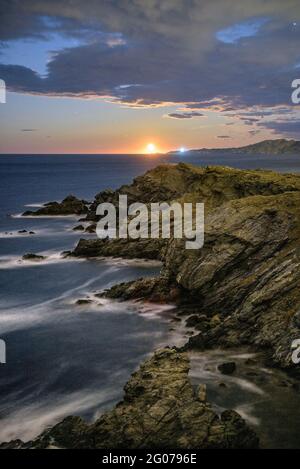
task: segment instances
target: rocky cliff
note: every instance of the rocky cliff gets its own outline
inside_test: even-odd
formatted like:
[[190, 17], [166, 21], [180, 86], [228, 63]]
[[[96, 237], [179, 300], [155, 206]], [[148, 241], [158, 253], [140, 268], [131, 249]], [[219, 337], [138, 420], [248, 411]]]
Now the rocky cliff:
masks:
[[[143, 280], [115, 286], [105, 295], [115, 298], [127, 299], [138, 298], [154, 301], [175, 302], [194, 314], [207, 317], [202, 326], [198, 325], [199, 334], [190, 339], [188, 346], [203, 349], [207, 347], [250, 345], [267, 351], [272, 362], [286, 368], [297, 368], [291, 361], [291, 342], [300, 336], [299, 323], [300, 300], [299, 289], [300, 272], [299, 250], [300, 228], [300, 177], [296, 175], [281, 175], [268, 171], [244, 171], [218, 167], [198, 168], [183, 164], [159, 167], [145, 175], [147, 182], [143, 193], [146, 198], [146, 187], [152, 179], [172, 188], [172, 198], [176, 193], [176, 200], [185, 201], [204, 202], [206, 210], [204, 247], [199, 250], [185, 250], [184, 240], [171, 239], [152, 250], [152, 256], [164, 260], [160, 278]], [[73, 253], [84, 256], [82, 249], [88, 243], [91, 256], [95, 245], [94, 254], [123, 256], [148, 257], [149, 250], [145, 246], [151, 241], [145, 240], [125, 242], [121, 240], [101, 241], [81, 241]], [[138, 179], [138, 188], [135, 180], [130, 189], [131, 194], [139, 194], [143, 178]], [[208, 327], [211, 318], [217, 315], [220, 321], [212, 327]], [[156, 184], [150, 184], [151, 191]]]

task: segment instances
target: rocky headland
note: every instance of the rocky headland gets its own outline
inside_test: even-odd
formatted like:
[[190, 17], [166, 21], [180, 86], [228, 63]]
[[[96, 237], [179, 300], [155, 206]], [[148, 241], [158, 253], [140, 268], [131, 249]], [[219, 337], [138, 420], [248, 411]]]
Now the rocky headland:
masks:
[[[300, 262], [299, 257], [300, 223], [300, 176], [292, 174], [278, 174], [271, 171], [248, 171], [222, 167], [198, 167], [180, 163], [162, 165], [135, 179], [131, 185], [126, 185], [115, 191], [107, 190], [97, 194], [94, 201], [87, 207], [83, 222], [90, 222], [94, 228], [97, 222], [96, 207], [101, 202], [117, 202], [120, 194], [128, 195], [128, 202], [205, 202], [205, 240], [203, 248], [198, 250], [186, 250], [184, 239], [139, 239], [135, 240], [113, 239], [81, 239], [70, 255], [77, 257], [115, 257], [156, 259], [162, 262], [160, 277], [143, 279], [117, 285], [96, 295], [123, 301], [138, 300], [177, 304], [177, 313], [195, 332], [181, 350], [169, 349], [157, 352], [132, 377], [125, 387], [124, 400], [90, 426], [77, 417], [70, 417], [41, 435], [26, 447], [114, 447], [119, 448], [156, 447], [193, 448], [254, 447], [258, 445], [257, 438], [234, 411], [226, 411], [219, 417], [214, 413], [201, 392], [201, 400], [187, 378], [189, 351], [219, 348], [236, 348], [243, 347], [262, 352], [268, 364], [290, 371], [300, 378], [299, 369], [291, 360], [293, 339], [300, 339]], [[17, 447], [24, 447], [22, 442], [11, 442]]]

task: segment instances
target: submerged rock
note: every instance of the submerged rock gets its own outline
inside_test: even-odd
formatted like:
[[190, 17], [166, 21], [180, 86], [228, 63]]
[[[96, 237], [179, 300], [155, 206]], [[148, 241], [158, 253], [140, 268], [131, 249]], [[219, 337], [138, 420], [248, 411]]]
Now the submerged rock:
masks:
[[[124, 388], [124, 399], [111, 410], [102, 415], [94, 424], [88, 425], [80, 417], [69, 417], [42, 434], [34, 441], [29, 444], [31, 448], [46, 448], [50, 447], [67, 448], [130, 448], [185, 448], [258, 448], [258, 438], [245, 422], [235, 411], [227, 410], [219, 417], [206, 401], [205, 386], [201, 387], [199, 395], [194, 389], [188, 377], [189, 361], [187, 354], [166, 348], [158, 351], [148, 360], [141, 365], [138, 371], [134, 373]], [[4, 443], [0, 447], [7, 448], [10, 444]]]

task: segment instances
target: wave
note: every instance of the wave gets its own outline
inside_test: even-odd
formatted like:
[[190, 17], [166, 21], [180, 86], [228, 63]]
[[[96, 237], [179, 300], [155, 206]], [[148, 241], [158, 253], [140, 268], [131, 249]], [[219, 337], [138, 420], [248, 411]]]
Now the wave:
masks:
[[[111, 269], [107, 270], [96, 276], [77, 286], [67, 290], [58, 296], [30, 306], [24, 307], [22, 306], [9, 308], [6, 304], [5, 309], [0, 310], [0, 328], [2, 334], [15, 330], [22, 329], [25, 327], [39, 324], [48, 320], [52, 320], [64, 314], [64, 310], [52, 306], [54, 305], [62, 303], [62, 305], [71, 304], [71, 299], [67, 302], [65, 301], [68, 297], [73, 298], [72, 304], [74, 304], [74, 293], [79, 292], [86, 293], [88, 288], [94, 283], [115, 270], [113, 266]], [[119, 311], [122, 309], [119, 306]]]
[[45, 256], [45, 258], [36, 261], [32, 260], [23, 259], [16, 255], [12, 256], [0, 256], [0, 270], [5, 269], [25, 267], [29, 267], [46, 266], [50, 264], [55, 264], [63, 262], [84, 262], [86, 259], [71, 257], [67, 257], [63, 256], [60, 252], [54, 252], [44, 251], [35, 254]]
[[1, 419], [0, 436], [0, 441], [9, 441], [19, 438], [25, 441], [31, 440], [41, 433], [44, 429], [57, 423], [68, 415], [81, 414], [97, 406], [104, 406], [119, 398], [119, 393], [112, 386], [105, 389], [75, 392], [64, 396], [55, 396], [48, 402], [37, 402], [26, 405], [10, 414], [9, 416]]
[[35, 203], [25, 204], [24, 206], [26, 207], [39, 208], [44, 206], [45, 204], [45, 202], [40, 202], [42, 203]]
[[67, 219], [71, 219], [78, 220], [79, 215], [23, 215], [23, 213], [18, 213], [16, 214], [12, 214], [11, 213], [10, 218], [15, 218], [34, 219], [54, 219], [59, 218], [57, 219], [62, 219], [66, 218]]

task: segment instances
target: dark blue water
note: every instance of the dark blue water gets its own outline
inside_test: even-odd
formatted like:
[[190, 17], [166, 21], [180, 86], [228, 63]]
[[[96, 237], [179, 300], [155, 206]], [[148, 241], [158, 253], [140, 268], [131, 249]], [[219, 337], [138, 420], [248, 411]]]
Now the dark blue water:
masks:
[[[158, 274], [159, 266], [145, 262], [65, 260], [61, 258], [60, 253], [73, 247], [81, 235], [72, 231], [77, 218], [24, 218], [16, 216], [33, 205], [52, 200], [60, 200], [70, 193], [89, 200], [98, 192], [108, 187], [115, 188], [163, 161], [176, 161], [178, 157], [112, 156], [14, 156], [0, 156], [0, 338], [5, 340], [7, 345], [7, 363], [0, 366], [0, 441], [20, 437], [26, 439], [33, 437], [47, 426], [70, 414], [77, 414], [92, 419], [122, 396], [122, 386], [144, 357], [161, 344], [172, 343], [176, 339], [171, 334], [167, 323], [168, 311], [155, 307], [146, 309], [132, 304], [122, 304], [97, 299], [93, 294], [115, 283], [144, 276]], [[186, 155], [185, 160], [200, 164], [218, 164], [254, 168], [261, 167], [289, 172], [300, 171], [299, 158], [287, 157], [268, 158], [206, 157], [197, 158]], [[30, 252], [47, 255], [46, 260], [36, 264], [21, 261], [22, 254]], [[77, 299], [89, 296], [93, 303], [83, 306], [75, 305]], [[33, 230], [35, 235], [17, 233], [20, 229]]]

